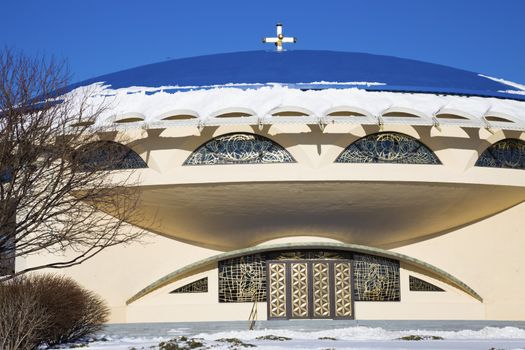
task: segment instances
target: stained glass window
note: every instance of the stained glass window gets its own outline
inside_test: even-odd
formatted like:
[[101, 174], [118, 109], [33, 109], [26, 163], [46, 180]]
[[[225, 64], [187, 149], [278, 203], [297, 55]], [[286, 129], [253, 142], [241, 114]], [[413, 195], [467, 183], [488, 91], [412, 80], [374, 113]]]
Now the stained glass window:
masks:
[[412, 164], [441, 164], [439, 160], [432, 151], [418, 140], [409, 136], [403, 134], [390, 132], [383, 132], [366, 136], [356, 141], [346, 148], [338, 157], [335, 162], [338, 163], [389, 163]]
[[147, 168], [147, 164], [145, 162], [137, 153], [128, 147], [119, 143], [110, 141], [97, 141], [84, 146], [77, 150], [74, 155], [74, 161], [80, 166], [82, 171], [107, 170], [134, 169], [143, 168]]
[[505, 139], [492, 145], [483, 152], [477, 161], [475, 165], [483, 167], [508, 168], [515, 169], [525, 169], [525, 141], [517, 139]]
[[295, 161], [288, 151], [281, 146], [269, 139], [259, 135], [243, 133], [236, 133], [217, 137], [207, 142], [190, 155], [183, 165], [205, 165], [228, 164], [255, 164], [278, 163], [293, 163]]
[[399, 262], [384, 258], [366, 255], [354, 254], [354, 288], [356, 301], [400, 301], [400, 296]]
[[200, 279], [180, 287], [170, 292], [170, 294], [194, 293], [204, 293], [208, 292], [208, 278], [206, 277], [201, 279]]
[[413, 276], [409, 276], [409, 290], [411, 291], [415, 291], [436, 292], [442, 292], [445, 291], [441, 288], [435, 285], [423, 280]]

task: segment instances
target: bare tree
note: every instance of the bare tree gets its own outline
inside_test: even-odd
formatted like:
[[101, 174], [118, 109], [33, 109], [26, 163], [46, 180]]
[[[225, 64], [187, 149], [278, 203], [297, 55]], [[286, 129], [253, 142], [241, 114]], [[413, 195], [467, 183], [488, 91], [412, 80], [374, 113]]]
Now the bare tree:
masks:
[[[46, 268], [65, 268], [82, 263], [108, 247], [128, 242], [139, 237], [143, 233], [126, 224], [127, 219], [137, 214], [135, 209], [138, 197], [136, 176], [132, 169], [140, 166], [135, 153], [118, 143], [100, 141], [100, 131], [93, 124], [97, 117], [107, 109], [106, 103], [92, 104], [92, 91], [78, 89], [73, 93], [68, 90], [69, 79], [65, 65], [52, 59], [32, 58], [5, 48], [0, 54], [0, 266], [4, 271], [0, 281], [31, 271]], [[14, 259], [40, 253], [48, 253], [49, 261], [42, 265], [30, 266], [18, 271], [8, 271]]]

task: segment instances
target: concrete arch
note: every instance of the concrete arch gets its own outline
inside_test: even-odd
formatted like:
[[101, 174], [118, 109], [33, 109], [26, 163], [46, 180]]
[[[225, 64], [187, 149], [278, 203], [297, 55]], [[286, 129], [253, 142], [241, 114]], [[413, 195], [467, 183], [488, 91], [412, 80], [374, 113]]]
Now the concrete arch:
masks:
[[389, 116], [386, 114], [394, 114], [398, 113], [402, 115], [401, 118], [407, 118], [403, 115], [409, 115], [413, 118], [429, 119], [429, 118], [426, 114], [422, 112], [412, 108], [402, 107], [391, 107], [382, 112], [381, 118], [396, 118], [396, 116]]
[[229, 108], [225, 108], [217, 110], [210, 114], [210, 118], [220, 118], [230, 114], [242, 114], [248, 116], [256, 116], [256, 112], [249, 108], [243, 107], [227, 107]]
[[179, 116], [187, 116], [191, 118], [180, 118], [183, 119], [191, 119], [200, 118], [199, 113], [193, 110], [189, 109], [173, 109], [175, 110], [170, 110], [161, 114], [153, 119], [156, 121], [163, 120], [173, 120], [167, 118], [173, 118]]
[[[491, 111], [488, 113], [483, 118], [490, 124], [499, 124], [504, 123], [502, 124], [515, 123], [520, 122], [516, 120], [516, 118], [506, 113], [504, 113], [496, 111]], [[501, 120], [493, 120], [495, 119], [503, 119]]]
[[268, 112], [268, 115], [274, 117], [281, 117], [275, 114], [286, 113], [297, 113], [304, 114], [304, 116], [315, 116], [315, 113], [312, 111], [303, 107], [297, 106], [281, 106], [283, 107], [278, 107]]
[[427, 273], [435, 275], [446, 283], [464, 292], [480, 302], [483, 302], [482, 297], [466, 284], [460, 280], [445, 271], [418, 259], [399, 253], [372, 247], [360, 245], [329, 242], [305, 242], [301, 243], [286, 243], [266, 245], [261, 245], [245, 249], [241, 249], [219, 254], [213, 256], [185, 266], [172, 272], [153, 282], [128, 299], [125, 304], [129, 305], [156, 290], [169, 284], [197, 273], [212, 269], [219, 261], [239, 257], [245, 255], [281, 250], [298, 249], [329, 249], [362, 253], [393, 259], [418, 268]]
[[456, 119], [456, 118], [450, 118], [447, 116], [457, 116], [457, 120], [462, 120], [475, 121], [476, 119], [474, 116], [468, 113], [458, 109], [450, 108], [446, 108], [439, 110], [435, 115], [436, 118], [441, 119]]
[[119, 114], [111, 116], [104, 121], [106, 123], [123, 123], [121, 124], [129, 123], [142, 122], [146, 119], [144, 115], [142, 113], [134, 112], [129, 112], [127, 113]]
[[362, 108], [350, 106], [343, 105], [339, 106], [333, 107], [325, 111], [324, 111], [323, 115], [328, 117], [333, 113], [339, 113], [346, 112], [350, 113], [359, 114], [363, 116], [360, 116], [356, 115], [356, 117], [371, 117], [372, 115], [370, 112]]

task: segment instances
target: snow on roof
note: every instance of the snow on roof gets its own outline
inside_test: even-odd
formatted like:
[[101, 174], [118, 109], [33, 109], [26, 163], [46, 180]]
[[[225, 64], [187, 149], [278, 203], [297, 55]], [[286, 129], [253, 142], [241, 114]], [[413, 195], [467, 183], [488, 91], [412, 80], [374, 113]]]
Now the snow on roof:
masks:
[[382, 91], [369, 91], [354, 87], [338, 88], [330, 88], [319, 90], [303, 90], [279, 84], [274, 84], [270, 86], [197, 88], [183, 91], [174, 90], [172, 86], [115, 88], [99, 83], [94, 83], [74, 90], [70, 93], [75, 94], [86, 90], [91, 93], [93, 105], [106, 104], [110, 107], [97, 118], [96, 125], [116, 129], [143, 128], [160, 128], [191, 125], [195, 126], [235, 124], [251, 125], [292, 123], [315, 124], [343, 123], [366, 124], [450, 125], [485, 128], [490, 127], [508, 130], [525, 130], [525, 102], [491, 97], [443, 95], [420, 93], [405, 93]]
[[292, 88], [305, 89], [344, 89], [352, 87], [373, 91], [414, 92], [493, 97], [521, 100], [525, 100], [524, 88], [512, 83], [471, 72], [441, 65], [396, 57], [358, 53], [326, 51], [298, 50], [278, 53], [273, 51], [256, 51], [218, 54], [171, 60], [142, 66], [94, 78], [74, 85], [74, 87], [89, 85], [99, 81], [115, 89], [128, 88], [133, 86], [156, 87], [171, 87], [173, 92], [199, 88], [234, 87], [244, 89], [271, 85], [275, 83]]

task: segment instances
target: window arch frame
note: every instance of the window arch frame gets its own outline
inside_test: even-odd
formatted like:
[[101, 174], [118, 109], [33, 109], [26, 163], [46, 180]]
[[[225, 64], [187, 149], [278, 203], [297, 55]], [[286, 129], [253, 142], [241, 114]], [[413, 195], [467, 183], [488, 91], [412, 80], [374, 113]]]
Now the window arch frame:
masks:
[[[489, 168], [504, 169], [525, 170], [525, 141], [518, 138], [505, 138], [491, 144], [482, 151], [479, 155], [474, 165], [476, 167]], [[503, 160], [497, 156], [493, 153], [495, 148], [500, 146], [505, 143], [514, 143], [518, 144], [518, 147], [523, 147], [523, 151], [518, 151], [518, 163], [521, 163], [521, 165], [515, 166], [508, 166], [507, 160]], [[496, 163], [495, 165], [479, 164], [484, 161], [490, 161], [486, 158], [489, 156], [493, 159], [490, 160]]]
[[[149, 168], [147, 162], [134, 150], [130, 147], [119, 142], [108, 140], [101, 140], [90, 142], [77, 148], [73, 153], [73, 161], [80, 167], [80, 171], [111, 171], [126, 170], [145, 169]], [[120, 160], [116, 162], [111, 162], [109, 157], [97, 159], [93, 159], [93, 157], [103, 157], [107, 155], [111, 149], [110, 147], [118, 147], [122, 153], [122, 156]], [[98, 146], [98, 149], [89, 149], [98, 144], [99, 145], [103, 144], [110, 145], [109, 147]], [[95, 153], [103, 151], [102, 155]], [[80, 152], [86, 152], [83, 154]]]
[[[416, 138], [403, 133], [392, 131], [384, 131], [382, 132], [372, 133], [359, 138], [346, 147], [336, 158], [334, 163], [370, 164], [396, 164], [419, 165], [442, 165], [442, 163], [437, 155], [433, 152], [431, 148]], [[399, 161], [389, 156], [382, 157], [377, 150], [377, 145], [374, 145], [373, 150], [369, 150], [369, 152], [374, 152], [373, 155], [365, 155], [366, 150], [362, 149], [361, 144], [367, 141], [377, 143], [378, 139], [382, 135], [386, 135], [398, 137], [403, 141], [409, 141], [419, 145], [411, 150], [416, 151], [423, 150], [424, 156], [431, 159], [430, 161], [424, 162], [403, 161], [403, 159], [408, 160], [412, 157], [406, 156], [398, 157]], [[351, 152], [353, 148], [357, 148], [357, 154], [360, 154], [361, 159], [355, 157], [354, 161], [348, 160], [344, 160], [345, 157], [350, 157], [346, 154]], [[407, 155], [410, 150], [407, 150]], [[408, 147], [406, 144], [404, 148]], [[389, 160], [386, 158], [392, 158]], [[390, 140], [389, 142], [394, 142]]]
[[[191, 152], [191, 153], [182, 164], [184, 166], [218, 165], [261, 164], [283, 164], [296, 163], [295, 159], [287, 149], [268, 137], [254, 133], [244, 132], [233, 132], [231, 133], [223, 134], [212, 138], [203, 143]], [[261, 142], [269, 142], [270, 146], [264, 151], [272, 152], [271, 148], [277, 148], [272, 151], [277, 151], [282, 152], [285, 161], [252, 161], [248, 159], [244, 161], [243, 160], [235, 161], [220, 161], [220, 157], [216, 158], [219, 161], [210, 162], [203, 160], [194, 160], [191, 158], [195, 158], [205, 150], [214, 151], [208, 147], [212, 142], [216, 142], [223, 138], [234, 136], [240, 136], [238, 135], [250, 136], [254, 137], [254, 140]], [[260, 159], [264, 158], [260, 155], [256, 158], [252, 157], [252, 159]]]

